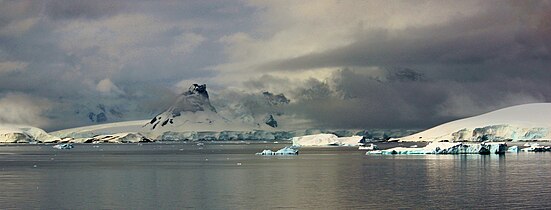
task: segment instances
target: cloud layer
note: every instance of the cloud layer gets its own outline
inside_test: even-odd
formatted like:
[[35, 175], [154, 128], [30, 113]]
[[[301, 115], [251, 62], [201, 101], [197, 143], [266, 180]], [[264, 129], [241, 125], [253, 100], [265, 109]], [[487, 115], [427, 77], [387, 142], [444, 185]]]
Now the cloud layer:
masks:
[[[521, 103], [551, 101], [551, 88], [548, 82], [551, 78], [551, 1], [340, 1], [336, 0], [308, 1], [107, 1], [75, 1], [56, 0], [52, 1], [0, 1], [0, 91], [4, 107], [31, 106], [33, 97], [57, 104], [51, 109], [31, 109], [37, 121], [26, 121], [4, 114], [2, 120], [8, 123], [27, 123], [53, 129], [92, 123], [88, 121], [87, 114], [105, 111], [113, 121], [148, 118], [193, 82], [206, 83], [221, 107], [229, 107], [238, 102], [250, 102], [262, 92], [284, 93], [292, 101], [280, 109], [313, 127], [350, 128], [423, 128], [447, 121]], [[248, 110], [263, 110], [260, 106]]]

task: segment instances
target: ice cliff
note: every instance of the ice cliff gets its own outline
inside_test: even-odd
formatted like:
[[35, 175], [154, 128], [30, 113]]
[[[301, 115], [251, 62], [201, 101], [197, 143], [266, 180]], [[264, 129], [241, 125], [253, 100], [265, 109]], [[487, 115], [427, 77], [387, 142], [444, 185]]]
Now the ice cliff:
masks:
[[502, 143], [473, 143], [451, 142], [430, 142], [427, 146], [420, 148], [403, 147], [399, 147], [382, 150], [369, 151], [365, 154], [502, 154], [506, 152], [507, 148], [506, 144]]

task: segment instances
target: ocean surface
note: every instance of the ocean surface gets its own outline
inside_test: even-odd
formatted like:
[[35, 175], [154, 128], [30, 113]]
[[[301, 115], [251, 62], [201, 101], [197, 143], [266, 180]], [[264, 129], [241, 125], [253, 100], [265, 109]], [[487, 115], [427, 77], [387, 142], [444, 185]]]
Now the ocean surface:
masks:
[[280, 149], [284, 144], [237, 144], [205, 143], [204, 147], [191, 143], [165, 144], [161, 143], [145, 144], [76, 144], [73, 150], [57, 150], [48, 145], [0, 145], [0, 209], [240, 209], [415, 209], [551, 209], [551, 153], [524, 153], [500, 155], [367, 155], [355, 148], [330, 148], [300, 149], [300, 156], [282, 157], [265, 157], [253, 155], [265, 149]]

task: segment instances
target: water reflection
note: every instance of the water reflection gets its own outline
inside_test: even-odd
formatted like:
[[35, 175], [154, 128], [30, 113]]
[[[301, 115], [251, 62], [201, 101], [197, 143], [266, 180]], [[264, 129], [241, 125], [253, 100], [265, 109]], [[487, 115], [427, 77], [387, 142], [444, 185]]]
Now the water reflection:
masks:
[[187, 147], [182, 151], [178, 150], [184, 145], [165, 145], [137, 150], [131, 145], [123, 145], [99, 151], [96, 147], [62, 153], [45, 149], [9, 149], [11, 154], [0, 155], [0, 182], [2, 186], [0, 193], [0, 206], [4, 208], [43, 209], [122, 209], [180, 209], [185, 208], [224, 209], [293, 208], [305, 209], [318, 208], [324, 209], [391, 208], [499, 208], [504, 206], [518, 208], [531, 208], [551, 205], [547, 198], [551, 193], [548, 187], [551, 183], [551, 154], [542, 154], [472, 155], [408, 155], [385, 156], [376, 155], [364, 156], [363, 152], [335, 150], [327, 151], [308, 151], [296, 157], [262, 157], [251, 155], [267, 147], [263, 145], [210, 147], [206, 145], [202, 151]]

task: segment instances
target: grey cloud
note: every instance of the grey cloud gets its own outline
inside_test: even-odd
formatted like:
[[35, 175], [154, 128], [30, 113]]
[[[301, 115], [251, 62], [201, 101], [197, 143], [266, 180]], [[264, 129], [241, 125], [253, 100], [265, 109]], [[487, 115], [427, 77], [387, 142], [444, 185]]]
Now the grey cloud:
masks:
[[[354, 41], [350, 45], [266, 64], [259, 69], [268, 73], [255, 79], [234, 84], [248, 91], [245, 93], [215, 93], [230, 88], [219, 84], [209, 84], [214, 103], [219, 107], [259, 113], [282, 111], [311, 121], [318, 127], [364, 128], [374, 127], [387, 128], [420, 128], [493, 109], [525, 102], [550, 101], [551, 31], [550, 1], [514, 2], [493, 2], [482, 4], [486, 11], [476, 16], [468, 17], [458, 14], [448, 22], [435, 25], [411, 27], [397, 30], [360, 28], [346, 32]], [[83, 113], [75, 114], [75, 110], [85, 110], [88, 103], [92, 109], [101, 103], [108, 107], [118, 107], [125, 112], [121, 120], [146, 118], [168, 105], [174, 93], [169, 89], [180, 80], [197, 80], [220, 81], [224, 70], [210, 70], [215, 66], [233, 62], [231, 56], [225, 53], [220, 37], [238, 33], [248, 34], [256, 40], [270, 40], [274, 34], [265, 28], [272, 25], [259, 18], [268, 8], [257, 8], [244, 2], [209, 1], [0, 1], [0, 63], [24, 63], [24, 70], [6, 69], [0, 78], [0, 95], [15, 92], [22, 93], [28, 98], [43, 98], [55, 104], [51, 110], [39, 110], [35, 113], [47, 113], [48, 122], [40, 124], [50, 130], [89, 123]], [[330, 67], [343, 69], [322, 82], [314, 78], [303, 83], [306, 74], [293, 78], [293, 71]], [[262, 91], [269, 91], [275, 94], [283, 93], [292, 101], [276, 109], [263, 104]], [[98, 88], [98, 83], [108, 78], [116, 88]], [[115, 90], [118, 94], [102, 94], [99, 90]], [[376, 74], [372, 74], [372, 66], [381, 70]], [[231, 107], [243, 101], [243, 107]], [[178, 42], [182, 48], [173, 49]], [[286, 24], [278, 25], [284, 31]], [[243, 75], [231, 75], [239, 79]], [[249, 72], [255, 76], [260, 72]]]
[[[488, 8], [486, 12], [472, 17], [457, 17], [447, 23], [422, 27], [417, 27], [395, 30], [386, 29], [370, 30], [358, 34], [355, 42], [343, 47], [322, 52], [314, 53], [289, 59], [271, 62], [259, 67], [259, 69], [280, 70], [292, 70], [328, 67], [359, 66], [394, 66], [398, 65], [453, 66], [468, 66], [492, 63], [500, 63], [505, 64], [530, 61], [551, 62], [550, 47], [551, 35], [549, 28], [548, 14], [544, 12], [534, 13], [531, 18], [520, 18], [514, 7], [504, 6], [505, 4], [499, 4], [492, 8]], [[543, 4], [547, 9], [551, 8], [551, 4]]]
[[126, 3], [122, 1], [97, 0], [91, 1], [83, 1], [61, 0], [54, 0], [52, 1], [47, 1], [44, 5], [46, 14], [54, 19], [62, 19], [85, 18], [98, 18], [115, 14], [123, 8], [124, 8]]
[[51, 121], [43, 114], [49, 109], [50, 109], [53, 103], [46, 99], [33, 97], [23, 93], [9, 92], [11, 93], [3, 94], [0, 98], [0, 124], [18, 124], [25, 125], [48, 126]]
[[408, 75], [419, 75], [416, 71], [409, 69], [395, 70], [397, 69], [388, 70], [384, 77], [375, 77], [360, 70], [346, 69], [335, 73], [325, 82], [312, 80], [302, 88], [295, 90], [298, 96], [291, 105], [288, 111], [315, 122], [315, 126], [330, 128], [426, 128], [455, 119], [476, 115], [504, 107], [526, 103], [551, 101], [551, 87], [535, 83], [531, 79], [517, 78], [503, 78], [493, 81], [482, 80], [465, 82], [450, 80], [436, 80], [429, 76], [419, 79]]
[[[52, 0], [54, 1], [0, 1], [0, 63], [9, 64], [16, 62], [25, 64], [25, 70], [4, 70], [0, 79], [0, 95], [10, 92], [20, 92], [29, 97], [45, 98], [55, 103], [54, 109], [46, 111], [46, 118], [52, 120], [39, 125], [47, 129], [58, 129], [90, 123], [82, 113], [76, 115], [74, 111], [89, 106], [93, 108], [100, 104], [115, 107], [125, 107], [125, 116], [117, 120], [149, 118], [149, 114], [159, 111], [171, 100], [171, 86], [183, 79], [214, 77], [215, 72], [206, 68], [224, 60], [219, 44], [215, 42], [220, 34], [233, 33], [249, 26], [234, 24], [245, 20], [247, 14], [240, 10], [242, 3], [238, 2], [219, 4], [191, 1], [76, 1]], [[105, 84], [97, 84], [108, 78], [113, 84], [112, 88], [105, 88]], [[105, 94], [107, 90], [114, 91], [118, 94]], [[32, 125], [38, 125], [32, 121], [27, 121]]]

